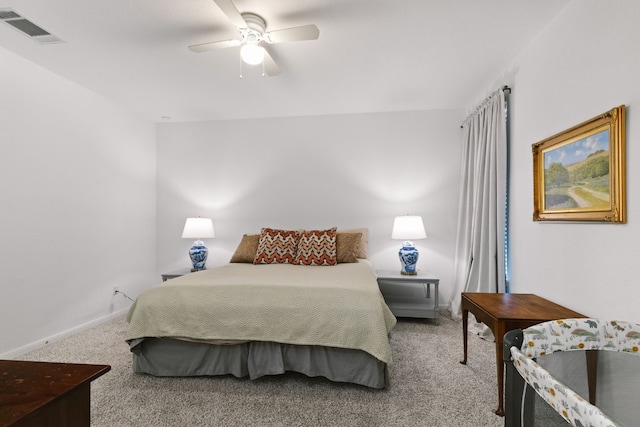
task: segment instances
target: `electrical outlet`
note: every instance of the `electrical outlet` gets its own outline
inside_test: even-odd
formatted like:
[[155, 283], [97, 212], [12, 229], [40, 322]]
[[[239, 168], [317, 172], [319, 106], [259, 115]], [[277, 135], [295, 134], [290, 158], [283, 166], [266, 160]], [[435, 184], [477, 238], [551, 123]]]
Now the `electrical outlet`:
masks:
[[113, 295], [115, 295], [119, 292], [119, 288], [118, 285], [114, 285], [113, 288]]

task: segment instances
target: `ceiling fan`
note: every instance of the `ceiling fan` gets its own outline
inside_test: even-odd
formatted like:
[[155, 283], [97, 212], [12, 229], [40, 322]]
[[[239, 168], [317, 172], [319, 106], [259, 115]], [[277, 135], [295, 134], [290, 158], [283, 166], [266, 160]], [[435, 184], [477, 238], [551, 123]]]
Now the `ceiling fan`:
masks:
[[279, 67], [265, 48], [265, 44], [270, 44], [294, 41], [315, 40], [319, 38], [319, 29], [313, 24], [265, 32], [267, 22], [260, 16], [250, 12], [240, 13], [231, 0], [213, 0], [226, 16], [236, 27], [241, 37], [240, 41], [236, 39], [217, 41], [193, 45], [188, 47], [192, 52], [200, 53], [220, 49], [241, 46], [240, 54], [243, 62], [252, 65], [263, 64], [264, 73], [269, 76], [274, 76], [280, 73]]

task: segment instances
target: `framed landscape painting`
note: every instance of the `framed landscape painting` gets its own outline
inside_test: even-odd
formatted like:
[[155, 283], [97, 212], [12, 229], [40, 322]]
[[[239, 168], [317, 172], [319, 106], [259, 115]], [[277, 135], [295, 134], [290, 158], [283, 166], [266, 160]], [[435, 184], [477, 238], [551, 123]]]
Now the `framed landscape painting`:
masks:
[[626, 171], [625, 148], [625, 106], [622, 105], [558, 134], [532, 145], [533, 156], [534, 188], [534, 221], [590, 221], [620, 223], [626, 223]]

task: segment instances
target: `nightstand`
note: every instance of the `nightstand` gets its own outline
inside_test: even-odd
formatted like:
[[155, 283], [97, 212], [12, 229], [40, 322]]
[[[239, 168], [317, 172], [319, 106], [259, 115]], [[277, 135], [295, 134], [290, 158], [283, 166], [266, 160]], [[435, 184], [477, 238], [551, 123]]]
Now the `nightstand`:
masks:
[[184, 268], [172, 272], [166, 273], [161, 274], [162, 280], [164, 282], [170, 279], [176, 278], [187, 274], [191, 273], [191, 268]]
[[376, 270], [378, 284], [381, 292], [386, 302], [393, 314], [397, 317], [434, 318], [436, 325], [438, 325], [440, 316], [438, 301], [438, 295], [439, 279], [429, 273], [419, 272], [415, 275], [402, 275], [400, 271]]

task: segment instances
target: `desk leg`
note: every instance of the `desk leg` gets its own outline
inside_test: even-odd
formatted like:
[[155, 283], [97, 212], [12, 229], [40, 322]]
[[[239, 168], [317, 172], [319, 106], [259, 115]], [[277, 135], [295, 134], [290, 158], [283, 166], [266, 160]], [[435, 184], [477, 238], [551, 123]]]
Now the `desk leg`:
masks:
[[469, 311], [468, 310], [463, 308], [462, 311], [462, 319], [463, 341], [463, 360], [459, 362], [462, 364], [467, 364], [467, 355], [468, 335], [467, 337], [468, 329], [468, 315]]
[[493, 332], [496, 345], [496, 360], [497, 372], [498, 394], [498, 408], [495, 413], [500, 416], [504, 416], [504, 409], [503, 405], [504, 399], [504, 371], [503, 346], [504, 336], [506, 332], [506, 325], [499, 321], [496, 322], [492, 331]]

